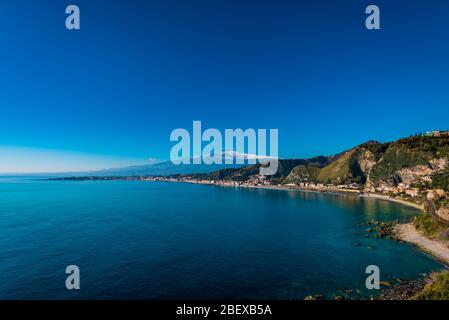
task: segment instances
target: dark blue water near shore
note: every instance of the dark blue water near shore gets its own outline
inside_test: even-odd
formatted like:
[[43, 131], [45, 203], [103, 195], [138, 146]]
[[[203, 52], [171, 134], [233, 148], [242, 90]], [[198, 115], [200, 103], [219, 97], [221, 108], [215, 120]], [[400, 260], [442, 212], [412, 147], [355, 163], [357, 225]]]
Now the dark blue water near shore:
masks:
[[[441, 267], [435, 260], [406, 244], [384, 239], [365, 239], [365, 226], [357, 226], [357, 222], [375, 219], [385, 221], [409, 217], [418, 213], [415, 209], [383, 201], [347, 196], [266, 190], [225, 188], [210, 186], [169, 183], [112, 181], [108, 182], [68, 182], [25, 180], [11, 177], [0, 179], [0, 299], [143, 299], [250, 298], [303, 299], [306, 295], [320, 293], [331, 297], [343, 288], [360, 289], [360, 296], [373, 294], [363, 290], [366, 265], [377, 264], [385, 281], [393, 278], [410, 279]], [[72, 264], [78, 265], [81, 271], [81, 291], [69, 291], [65, 289], [65, 267]]]

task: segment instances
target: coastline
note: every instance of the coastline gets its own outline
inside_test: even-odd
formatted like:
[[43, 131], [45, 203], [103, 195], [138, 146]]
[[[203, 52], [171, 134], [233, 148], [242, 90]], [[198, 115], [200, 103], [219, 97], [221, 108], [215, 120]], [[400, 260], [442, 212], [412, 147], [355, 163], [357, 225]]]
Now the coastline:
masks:
[[[250, 184], [246, 184], [234, 182], [201, 180], [191, 179], [176, 179], [172, 178], [168, 179], [148, 178], [126, 178], [127, 181], [131, 180], [163, 182], [171, 182], [191, 184], [197, 184], [221, 187], [246, 188], [264, 190], [276, 190], [293, 192], [313, 193], [340, 196], [347, 196], [387, 201], [420, 210], [416, 216], [424, 215], [426, 211], [423, 205], [402, 199], [392, 198], [386, 194], [368, 193], [363, 193], [356, 189], [324, 188], [306, 188], [295, 185]], [[394, 222], [387, 225], [386, 229], [381, 230], [391, 238], [411, 244], [415, 246], [420, 250], [430, 255], [442, 264], [441, 271], [449, 268], [449, 241], [444, 241], [430, 238], [422, 234], [415, 229], [413, 222], [403, 223]], [[423, 289], [425, 285], [432, 284], [434, 275], [430, 275], [422, 279], [418, 278], [400, 283], [391, 287], [383, 288], [379, 299], [384, 300], [404, 300], [411, 299]], [[90, 177], [86, 178], [75, 178], [75, 180], [96, 180]], [[115, 180], [115, 178], [101, 180]]]
[[438, 259], [441, 262], [448, 268], [449, 266], [449, 247], [445, 242], [428, 238], [423, 235], [414, 227], [413, 223], [408, 223], [406, 224], [398, 224], [395, 228], [394, 232], [396, 237], [400, 240], [414, 245]]
[[[408, 223], [400, 223], [395, 226], [393, 230], [393, 237], [399, 240], [412, 244], [422, 251], [432, 256], [443, 264], [447, 268], [449, 268], [449, 242], [445, 242], [428, 238], [417, 231], [412, 222]], [[226, 185], [224, 184], [219, 186], [230, 187], [239, 187], [259, 189], [275, 190], [290, 191], [305, 192], [322, 193], [332, 195], [347, 195], [356, 196], [362, 198], [369, 198], [397, 203], [406, 206], [412, 207], [420, 210], [422, 215], [425, 212], [424, 206], [404, 200], [392, 198], [386, 195], [372, 194], [356, 194], [355, 192], [347, 191], [327, 191], [313, 190], [302, 188], [283, 186], [252, 186], [242, 185], [238, 186]], [[198, 183], [201, 184], [208, 184], [206, 183]]]
[[[449, 241], [437, 240], [429, 238], [421, 234], [415, 227], [412, 221], [408, 223], [399, 223], [395, 225], [392, 231], [392, 238], [411, 244], [419, 250], [428, 254], [444, 265], [441, 271], [449, 269]], [[413, 300], [427, 285], [431, 285], [435, 280], [437, 273], [432, 273], [422, 278], [418, 278], [404, 282], [396, 286], [389, 288], [383, 288], [380, 297], [376, 299], [385, 300]], [[392, 198], [386, 195], [372, 194], [355, 194], [355, 192], [336, 191], [334, 192], [328, 191], [310, 190], [297, 188], [277, 186], [242, 186], [253, 188], [290, 191], [322, 193], [337, 195], [349, 195], [380, 200], [388, 201], [415, 208], [420, 210], [422, 215], [426, 212], [424, 206], [411, 202], [405, 200]]]
[[190, 182], [184, 181], [184, 182], [196, 184], [212, 185], [225, 187], [244, 188], [262, 189], [271, 190], [293, 191], [300, 192], [307, 192], [323, 194], [334, 195], [349, 195], [362, 198], [370, 198], [379, 200], [383, 200], [400, 204], [418, 209], [424, 212], [424, 207], [416, 203], [413, 203], [405, 200], [392, 198], [386, 195], [374, 194], [358, 194], [357, 191], [351, 191], [337, 190], [339, 191], [320, 190], [304, 188], [284, 186], [268, 185], [269, 186], [258, 185], [260, 186], [243, 185], [233, 186], [235, 185], [220, 184], [216, 184], [197, 182]]
[[[340, 190], [325, 190], [305, 188], [295, 186], [283, 185], [260, 185], [217, 183], [213, 183], [208, 181], [192, 180], [178, 180], [172, 179], [162, 180], [144, 179], [146, 180], [138, 179], [142, 181], [151, 181], [170, 182], [216, 186], [223, 187], [243, 188], [289, 191], [310, 193], [318, 193], [332, 195], [340, 195], [349, 196], [387, 201], [414, 208], [420, 210], [422, 214], [426, 212], [422, 205], [401, 199], [392, 198], [387, 195], [370, 193], [360, 194], [358, 190]], [[430, 254], [438, 260], [449, 266], [449, 243], [444, 243], [440, 241], [428, 238], [418, 233], [418, 232], [411, 223], [406, 224], [399, 224], [394, 228], [392, 236], [397, 239], [415, 245], [423, 251]]]
[[[423, 251], [429, 254], [441, 262], [447, 268], [449, 268], [449, 243], [438, 240], [431, 239], [419, 233], [411, 222], [410, 223], [400, 224], [396, 225], [393, 231], [393, 236], [400, 240], [414, 245]], [[413, 203], [405, 200], [392, 198], [386, 195], [370, 194], [357, 195], [353, 192], [346, 192], [342, 191], [338, 192], [320, 191], [285, 187], [272, 186], [268, 187], [253, 187], [258, 188], [279, 190], [322, 193], [338, 195], [351, 195], [363, 198], [372, 198], [374, 199], [388, 201], [415, 208], [421, 210], [421, 214], [425, 213], [425, 210], [423, 206], [416, 203]]]
[[[443, 268], [439, 271], [449, 269], [449, 242], [431, 239], [423, 235], [414, 227], [413, 222], [396, 224], [392, 230], [391, 238], [411, 244], [419, 250], [428, 254], [443, 264]], [[380, 296], [374, 299], [385, 300], [413, 300], [427, 285], [431, 285], [435, 281], [436, 273], [432, 273], [421, 278], [412, 279], [391, 287], [382, 288]], [[421, 205], [401, 199], [392, 198], [386, 195], [372, 194], [359, 194], [350, 191], [346, 192], [342, 190], [337, 191], [319, 190], [313, 190], [302, 188], [283, 186], [252, 186], [244, 185], [234, 186], [225, 184], [219, 186], [232, 187], [238, 187], [273, 190], [305, 192], [322, 193], [333, 195], [347, 195], [356, 196], [362, 198], [368, 198], [387, 201], [414, 208], [420, 210], [420, 214], [425, 214], [425, 208]], [[208, 183], [199, 183], [203, 185]]]
[[424, 212], [424, 207], [421, 205], [407, 201], [405, 200], [392, 198], [386, 195], [372, 194], [365, 194], [363, 195], [359, 195], [359, 197], [373, 198], [397, 203], [407, 206], [413, 207], [417, 209], [419, 209]]

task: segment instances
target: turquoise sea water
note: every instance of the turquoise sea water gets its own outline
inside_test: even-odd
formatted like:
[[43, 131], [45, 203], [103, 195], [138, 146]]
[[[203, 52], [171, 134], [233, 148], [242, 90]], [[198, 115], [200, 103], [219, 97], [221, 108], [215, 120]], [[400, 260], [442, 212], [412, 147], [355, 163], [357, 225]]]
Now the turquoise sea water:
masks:
[[[373, 219], [385, 221], [406, 218], [419, 213], [415, 209], [384, 201], [347, 196], [310, 193], [221, 187], [175, 183], [123, 181], [95, 182], [43, 181], [10, 177], [0, 179], [0, 299], [171, 299], [224, 298], [301, 299], [310, 294], [324, 294], [330, 298], [344, 288], [359, 289], [362, 297], [376, 293], [364, 291], [365, 267], [372, 264], [380, 266], [382, 279], [387, 280], [396, 277], [411, 279], [441, 267], [435, 260], [406, 244], [384, 239], [365, 239], [367, 226], [360, 226], [356, 223]], [[79, 266], [81, 273], [81, 290], [71, 292], [65, 288], [65, 267], [72, 264]]]

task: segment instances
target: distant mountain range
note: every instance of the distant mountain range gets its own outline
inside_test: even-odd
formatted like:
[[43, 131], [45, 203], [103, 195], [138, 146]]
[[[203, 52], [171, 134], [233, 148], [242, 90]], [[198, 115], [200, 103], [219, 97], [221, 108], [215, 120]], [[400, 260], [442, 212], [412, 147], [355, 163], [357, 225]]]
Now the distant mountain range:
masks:
[[[114, 168], [95, 171], [83, 172], [76, 172], [56, 174], [59, 176], [121, 176], [163, 176], [183, 174], [188, 174], [207, 173], [224, 169], [233, 169], [248, 165], [250, 160], [265, 159], [271, 158], [250, 154], [242, 153], [234, 151], [223, 151], [216, 156], [222, 158], [222, 164], [213, 164], [209, 165], [203, 164], [193, 164], [193, 159], [191, 159], [190, 164], [182, 164], [176, 165], [169, 161], [162, 162], [154, 164], [130, 166], [121, 168]], [[225, 160], [232, 160], [233, 164], [225, 164]], [[242, 160], [244, 164], [238, 164], [236, 163], [238, 159]]]

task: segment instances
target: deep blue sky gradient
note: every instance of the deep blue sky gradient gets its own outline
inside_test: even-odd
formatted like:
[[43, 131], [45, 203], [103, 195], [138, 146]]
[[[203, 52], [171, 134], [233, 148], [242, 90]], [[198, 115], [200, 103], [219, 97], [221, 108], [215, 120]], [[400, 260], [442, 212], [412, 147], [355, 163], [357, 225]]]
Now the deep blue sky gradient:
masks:
[[[0, 2], [0, 145], [61, 150], [122, 157], [131, 160], [152, 158], [167, 159], [172, 144], [169, 140], [170, 132], [177, 127], [191, 128], [193, 120], [202, 120], [203, 127], [226, 128], [279, 128], [279, 148], [281, 157], [305, 157], [339, 152], [370, 139], [388, 141], [422, 131], [449, 128], [449, 2], [441, 0], [421, 1], [378, 0], [250, 1], [211, 0], [107, 1], [5, 0]], [[81, 31], [65, 30], [65, 6], [74, 3], [81, 8]], [[365, 7], [376, 3], [381, 9], [381, 31], [368, 31], [365, 27]]]

